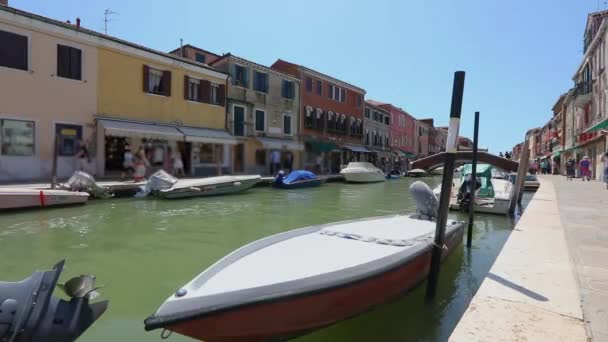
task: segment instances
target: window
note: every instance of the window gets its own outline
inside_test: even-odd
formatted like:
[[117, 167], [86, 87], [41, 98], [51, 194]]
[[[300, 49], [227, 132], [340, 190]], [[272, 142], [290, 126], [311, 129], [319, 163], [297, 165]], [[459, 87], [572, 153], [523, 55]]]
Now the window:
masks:
[[0, 30], [0, 66], [22, 70], [28, 70], [28, 37]]
[[390, 125], [390, 120], [389, 116], [385, 116], [384, 118], [384, 122], [386, 125]]
[[[201, 143], [199, 146], [199, 150], [198, 154], [200, 163], [213, 163], [217, 162], [217, 159], [221, 159], [221, 155], [223, 155], [223, 153], [219, 154], [216, 154], [214, 150], [214, 144], [208, 143]], [[216, 156], [218, 157], [220, 158], [216, 158]]]
[[290, 99], [294, 99], [295, 95], [295, 86], [294, 82], [286, 80], [283, 80], [282, 89], [282, 97]]
[[156, 94], [167, 96], [170, 96], [171, 80], [171, 71], [163, 71], [144, 65], [144, 88], [146, 92]]
[[369, 108], [365, 108], [365, 116], [366, 118], [370, 118], [370, 110]]
[[71, 47], [62, 45], [57, 45], [57, 75], [60, 77], [68, 78], [76, 80], [81, 80], [81, 68], [82, 50]]
[[373, 113], [373, 120], [376, 121], [378, 120], [378, 113], [379, 112], [375, 111]]
[[256, 71], [254, 71], [254, 90], [265, 93], [269, 92], [268, 91], [268, 74]]
[[1, 155], [12, 156], [30, 156], [34, 155], [35, 139], [35, 123], [32, 121], [18, 120], [4, 119], [0, 119], [0, 133]]
[[78, 125], [60, 124], [56, 124], [55, 129], [55, 133], [59, 139], [59, 149], [58, 154], [61, 156], [73, 156], [77, 153], [80, 146], [79, 145], [82, 141], [82, 126]]
[[322, 81], [318, 80], [316, 82], [316, 86], [317, 94], [320, 96], [322, 96]]
[[196, 53], [195, 58], [196, 61], [200, 63], [206, 63], [206, 57], [205, 55], [200, 53]]
[[292, 136], [292, 130], [291, 126], [292, 124], [292, 119], [290, 114], [288, 113], [284, 113], [283, 118], [283, 131], [284, 135]]
[[189, 78], [188, 81], [188, 99], [192, 101], [200, 101], [203, 100], [199, 98], [200, 90], [200, 80]]
[[344, 103], [346, 102], [346, 89], [342, 88], [341, 90], [340, 88], [340, 101]]
[[313, 85], [313, 81], [312, 78], [308, 77], [306, 77], [306, 88], [307, 92], [312, 92]]
[[258, 131], [262, 132], [265, 131], [265, 112], [262, 110], [255, 110], [255, 130]]
[[363, 102], [362, 99], [362, 97], [359, 93], [356, 98], [357, 98], [356, 102], [358, 107], [361, 107]]
[[255, 153], [256, 165], [261, 166], [266, 166], [266, 150], [262, 149], [258, 149]]
[[248, 72], [246, 67], [239, 65], [234, 64], [233, 69], [233, 84], [247, 88], [248, 86]]
[[370, 143], [370, 135], [368, 130], [366, 130], [365, 143], [365, 145], [369, 145]]
[[342, 97], [345, 96], [345, 90], [333, 85], [329, 84], [328, 85], [328, 98], [338, 101], [343, 102]]
[[219, 105], [220, 103], [219, 93], [220, 94], [219, 88], [220, 88], [218, 84], [211, 84], [210, 87], [210, 103], [213, 104]]

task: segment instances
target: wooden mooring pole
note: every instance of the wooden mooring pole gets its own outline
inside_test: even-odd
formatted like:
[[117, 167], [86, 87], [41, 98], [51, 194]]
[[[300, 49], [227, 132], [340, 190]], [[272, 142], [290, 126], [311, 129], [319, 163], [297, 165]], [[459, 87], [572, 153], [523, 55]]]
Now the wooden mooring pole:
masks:
[[59, 136], [55, 135], [54, 143], [53, 156], [52, 164], [51, 179], [51, 189], [55, 189], [57, 184], [57, 174], [59, 146]]
[[524, 143], [522, 152], [520, 156], [518, 170], [514, 186], [513, 197], [512, 197], [509, 210], [512, 215], [515, 211], [516, 205], [521, 203], [521, 199], [524, 187], [525, 177], [526, 177], [529, 161], [529, 142], [527, 139]]
[[472, 167], [472, 180], [473, 184], [470, 196], [469, 217], [468, 225], [467, 240], [467, 248], [471, 248], [472, 243], [472, 239], [474, 219], [475, 194], [476, 184], [477, 155], [478, 151], [478, 140], [479, 118], [479, 112], [475, 112], [474, 129], [474, 142], [473, 146]]
[[447, 141], [446, 152], [439, 205], [436, 227], [429, 274], [426, 292], [426, 301], [432, 301], [436, 294], [442, 255], [444, 248], [444, 242], [448, 212], [449, 208], [452, 186], [454, 167], [458, 144], [458, 140], [465, 76], [465, 71], [457, 71], [454, 75], [454, 79]]

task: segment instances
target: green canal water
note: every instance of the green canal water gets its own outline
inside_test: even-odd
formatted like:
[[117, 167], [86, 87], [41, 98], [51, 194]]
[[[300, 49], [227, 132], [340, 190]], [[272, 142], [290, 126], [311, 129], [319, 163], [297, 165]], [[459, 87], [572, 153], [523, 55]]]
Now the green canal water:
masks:
[[[111, 299], [108, 311], [81, 337], [80, 341], [160, 341], [159, 331], [144, 332], [143, 322], [173, 291], [229, 252], [251, 241], [279, 232], [309, 225], [356, 218], [411, 212], [416, 210], [407, 190], [412, 179], [404, 179], [382, 183], [355, 185], [333, 183], [317, 188], [288, 191], [269, 188], [255, 188], [241, 195], [172, 201], [121, 199], [91, 201], [85, 206], [0, 214], [0, 280], [15, 281], [28, 276], [35, 269], [49, 269], [56, 261], [66, 258], [67, 265], [61, 280], [80, 274], [96, 274], [99, 284], [104, 284], [100, 299]], [[484, 215], [476, 216], [473, 247], [469, 252], [463, 244], [446, 260], [442, 269], [436, 302], [430, 306], [424, 304], [424, 284], [400, 300], [297, 339], [298, 342], [343, 341], [443, 341], [447, 339], [491, 266], [515, 224], [511, 218]], [[440, 177], [425, 178], [431, 187], [440, 183]], [[465, 220], [467, 216], [451, 212], [450, 217]], [[170, 338], [175, 341], [188, 340], [175, 334]], [[530, 198], [527, 193], [523, 204]]]

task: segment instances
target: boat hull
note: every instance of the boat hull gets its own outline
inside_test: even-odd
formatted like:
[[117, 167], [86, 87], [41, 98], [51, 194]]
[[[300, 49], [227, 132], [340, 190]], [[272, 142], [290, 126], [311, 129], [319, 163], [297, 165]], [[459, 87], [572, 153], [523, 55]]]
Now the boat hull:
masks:
[[[210, 342], [235, 342], [248, 341], [253, 342], [280, 341], [304, 334], [365, 312], [381, 304], [391, 301], [408, 292], [424, 280], [428, 274], [431, 255], [431, 244], [414, 257], [385, 272], [335, 287], [294, 295], [287, 294], [283, 297], [207, 313], [162, 327], [187, 336]], [[462, 225], [446, 234], [444, 257], [451, 253], [462, 240], [464, 230]], [[156, 328], [159, 326], [149, 326], [146, 321], [146, 329]]]
[[386, 176], [382, 173], [372, 173], [360, 172], [362, 173], [354, 172], [344, 172], [340, 174], [342, 174], [347, 182], [354, 183], [364, 183], [383, 182], [386, 180]]
[[0, 189], [0, 210], [5, 210], [40, 207], [61, 206], [80, 204], [84, 203], [89, 199], [89, 194], [84, 192], [74, 192], [63, 190], [48, 190], [26, 189]]
[[217, 184], [208, 184], [197, 186], [187, 187], [167, 190], [165, 191], [158, 191], [158, 196], [167, 199], [177, 199], [197, 197], [213, 196], [234, 194], [248, 190], [257, 184], [260, 178], [254, 178], [252, 179], [231, 181]]
[[[510, 209], [510, 200], [494, 199], [493, 203], [489, 205], [478, 205], [476, 204], [473, 208], [475, 212], [504, 215], [508, 213]], [[450, 210], [456, 211], [460, 210], [460, 208], [455, 197], [452, 197], [450, 201]]]
[[317, 178], [315, 179], [298, 181], [298, 182], [291, 183], [287, 184], [283, 183], [274, 183], [274, 181], [272, 185], [274, 188], [285, 189], [297, 189], [301, 188], [314, 187], [322, 185], [325, 181], [324, 179]]

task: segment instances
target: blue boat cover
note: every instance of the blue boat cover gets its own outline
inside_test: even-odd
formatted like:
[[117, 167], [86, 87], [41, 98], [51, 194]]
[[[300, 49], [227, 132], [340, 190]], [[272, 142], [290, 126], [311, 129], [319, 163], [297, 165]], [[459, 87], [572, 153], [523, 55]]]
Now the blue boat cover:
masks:
[[283, 179], [283, 184], [290, 184], [299, 181], [316, 179], [317, 177], [314, 173], [309, 171], [303, 170], [294, 170], [285, 177]]

